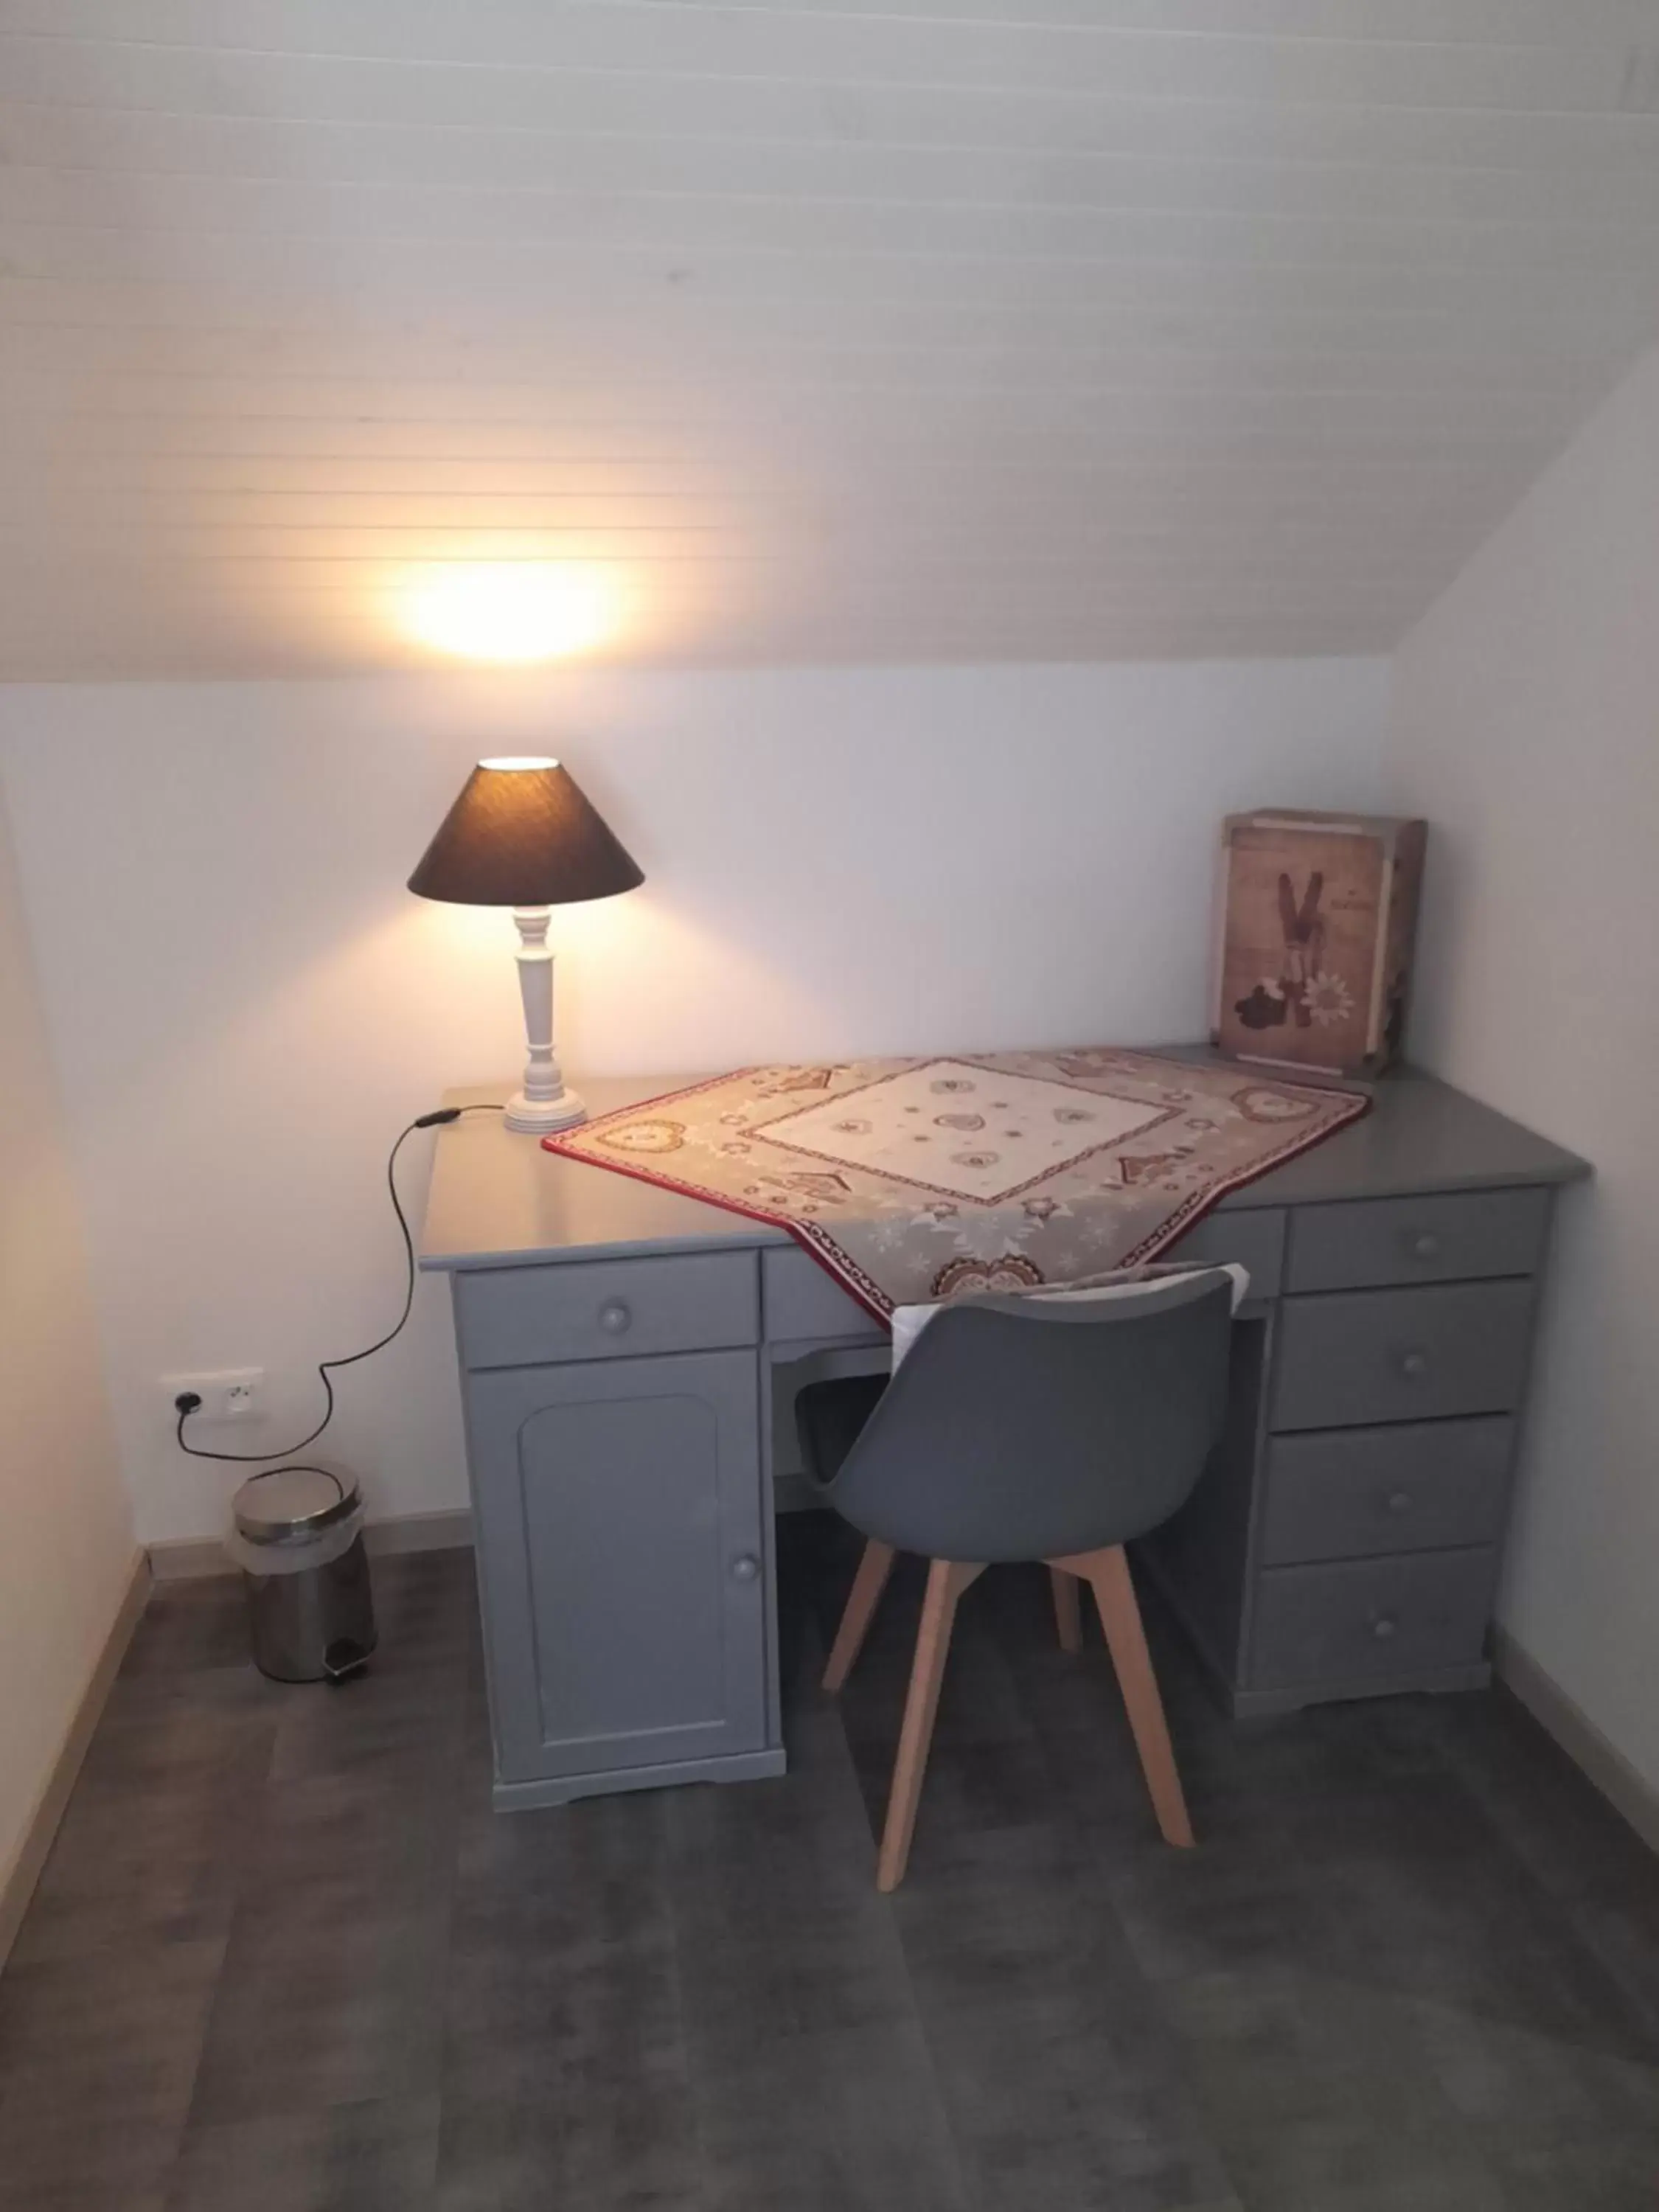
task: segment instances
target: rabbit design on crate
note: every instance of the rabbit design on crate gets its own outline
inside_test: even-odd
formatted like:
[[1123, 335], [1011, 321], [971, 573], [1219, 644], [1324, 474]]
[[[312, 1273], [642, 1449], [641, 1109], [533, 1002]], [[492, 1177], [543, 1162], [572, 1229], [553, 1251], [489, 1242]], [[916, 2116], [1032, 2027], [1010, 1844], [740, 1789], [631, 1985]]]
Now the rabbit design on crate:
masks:
[[1319, 908], [1325, 882], [1322, 871], [1313, 871], [1298, 906], [1291, 874], [1282, 872], [1278, 878], [1278, 907], [1284, 943], [1277, 980], [1258, 981], [1248, 997], [1237, 1002], [1236, 1011], [1245, 1026], [1252, 1030], [1282, 1027], [1293, 1018], [1297, 1029], [1312, 1027], [1315, 1017], [1310, 1004], [1310, 986], [1322, 972], [1328, 930]]
[[1318, 1067], [1327, 1073], [1376, 1075], [1400, 1051], [1426, 826], [1416, 818], [1335, 816], [1289, 810], [1229, 817], [1224, 826], [1214, 1040], [1223, 1052], [1237, 1058]]
[[1280, 975], [1283, 994], [1298, 1028], [1309, 1028], [1314, 1018], [1308, 1003], [1308, 985], [1322, 971], [1327, 927], [1319, 910], [1324, 884], [1323, 873], [1316, 870], [1310, 874], [1307, 889], [1298, 907], [1290, 874], [1282, 872], [1278, 878], [1278, 902], [1285, 942]]

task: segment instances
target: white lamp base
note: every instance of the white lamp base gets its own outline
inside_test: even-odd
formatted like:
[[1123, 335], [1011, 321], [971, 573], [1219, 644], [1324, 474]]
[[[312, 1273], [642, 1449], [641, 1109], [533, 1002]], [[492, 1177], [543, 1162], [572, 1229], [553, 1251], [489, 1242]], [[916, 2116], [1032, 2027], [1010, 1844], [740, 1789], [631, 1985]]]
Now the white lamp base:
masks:
[[556, 1098], [548, 1101], [532, 1100], [521, 1091], [510, 1099], [504, 1112], [504, 1125], [507, 1129], [524, 1133], [543, 1134], [574, 1126], [587, 1119], [587, 1109], [580, 1096], [566, 1086]]
[[564, 1085], [553, 1048], [553, 992], [554, 957], [547, 945], [550, 908], [514, 908], [514, 916], [520, 940], [517, 958], [529, 1054], [521, 1089], [510, 1100], [504, 1112], [504, 1127], [516, 1133], [539, 1135], [572, 1127], [586, 1120], [587, 1109], [580, 1097]]

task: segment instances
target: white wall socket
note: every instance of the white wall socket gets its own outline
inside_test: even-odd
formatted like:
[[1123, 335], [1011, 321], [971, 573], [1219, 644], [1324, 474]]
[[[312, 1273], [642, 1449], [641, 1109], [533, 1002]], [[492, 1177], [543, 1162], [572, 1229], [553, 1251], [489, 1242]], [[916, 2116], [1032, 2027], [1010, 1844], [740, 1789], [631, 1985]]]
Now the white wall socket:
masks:
[[264, 1376], [263, 1369], [221, 1370], [207, 1374], [168, 1376], [161, 1378], [167, 1409], [175, 1423], [178, 1419], [174, 1401], [180, 1392], [194, 1392], [202, 1399], [201, 1406], [191, 1416], [192, 1424], [252, 1419], [263, 1411], [262, 1396]]

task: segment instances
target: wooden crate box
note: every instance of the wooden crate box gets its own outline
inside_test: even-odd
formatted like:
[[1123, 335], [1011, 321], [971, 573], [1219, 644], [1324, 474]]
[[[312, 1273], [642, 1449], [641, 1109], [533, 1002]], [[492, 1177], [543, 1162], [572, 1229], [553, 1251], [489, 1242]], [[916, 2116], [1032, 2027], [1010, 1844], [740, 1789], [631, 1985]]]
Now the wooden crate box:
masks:
[[1243, 1061], [1339, 1074], [1376, 1075], [1398, 1057], [1401, 1050], [1426, 830], [1423, 820], [1275, 810], [1229, 817], [1224, 826], [1218, 909], [1218, 990], [1212, 1038], [1222, 1051]]

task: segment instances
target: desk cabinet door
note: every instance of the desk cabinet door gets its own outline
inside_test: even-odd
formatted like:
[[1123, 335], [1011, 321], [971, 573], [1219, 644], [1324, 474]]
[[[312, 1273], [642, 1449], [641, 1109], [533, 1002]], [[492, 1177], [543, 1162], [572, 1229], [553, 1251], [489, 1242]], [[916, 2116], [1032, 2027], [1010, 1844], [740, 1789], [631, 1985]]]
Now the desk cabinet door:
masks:
[[501, 1779], [514, 1781], [648, 1767], [760, 1749], [765, 1743], [766, 1579], [761, 1514], [757, 1365], [753, 1352], [735, 1352], [575, 1364], [471, 1376], [468, 1389], [480, 1571], [485, 1585], [493, 1726]]

